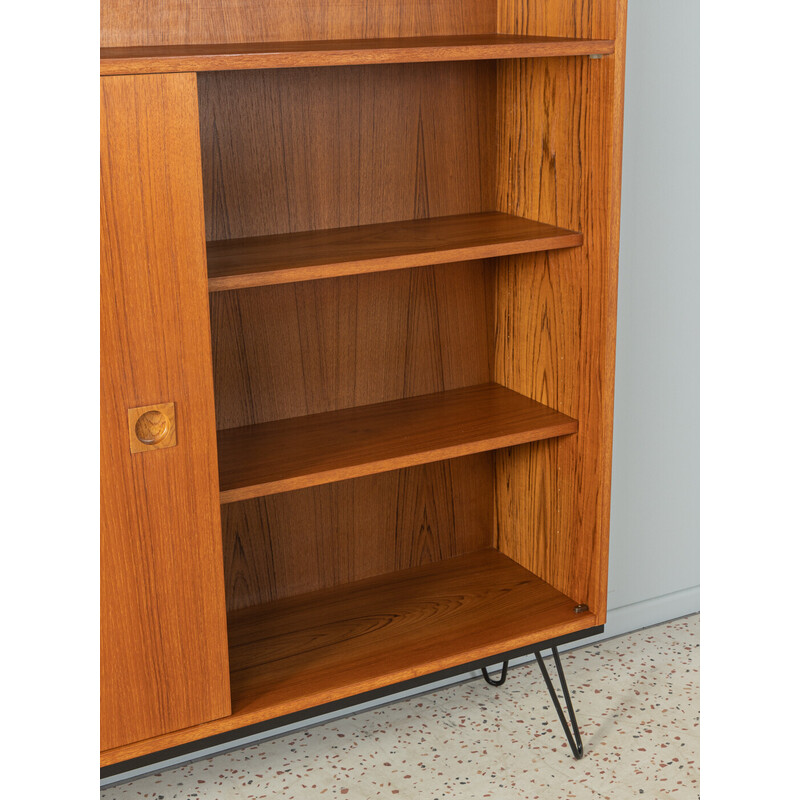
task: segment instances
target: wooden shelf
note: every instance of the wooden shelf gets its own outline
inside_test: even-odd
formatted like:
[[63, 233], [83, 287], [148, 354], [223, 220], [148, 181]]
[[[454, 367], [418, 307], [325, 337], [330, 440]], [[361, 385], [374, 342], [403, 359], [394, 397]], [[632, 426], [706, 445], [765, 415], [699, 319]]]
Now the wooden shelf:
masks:
[[460, 261], [579, 246], [584, 242], [581, 233], [498, 212], [484, 212], [323, 230], [210, 242], [207, 247], [209, 283], [209, 291], [220, 291]]
[[273, 718], [518, 648], [593, 625], [592, 613], [574, 614], [575, 602], [512, 560], [491, 548], [461, 556], [231, 613], [228, 620], [232, 707], [238, 725]]
[[117, 47], [100, 48], [100, 75], [113, 75], [300, 67], [389, 63], [425, 62], [609, 54], [614, 52], [614, 41], [555, 37], [490, 34], [470, 35], [251, 43]]
[[600, 623], [594, 612], [574, 613], [576, 602], [506, 556], [491, 548], [452, 558], [228, 613], [228, 634], [232, 714], [103, 753], [100, 759], [106, 764], [212, 736], [475, 661], [589, 628]]
[[476, 453], [577, 432], [577, 421], [550, 408], [499, 385], [490, 383], [427, 395], [249, 426], [218, 431], [220, 502], [227, 503]]

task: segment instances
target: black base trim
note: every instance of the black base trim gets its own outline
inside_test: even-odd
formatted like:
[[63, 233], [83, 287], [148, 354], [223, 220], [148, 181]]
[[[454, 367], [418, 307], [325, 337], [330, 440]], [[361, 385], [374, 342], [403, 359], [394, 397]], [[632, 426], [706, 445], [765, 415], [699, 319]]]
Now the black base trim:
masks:
[[308, 719], [421, 686], [467, 672], [485, 668], [491, 665], [604, 633], [604, 624], [540, 642], [429, 674], [292, 713], [166, 749], [106, 766], [100, 768], [100, 778], [104, 779], [208, 748], [213, 747]]

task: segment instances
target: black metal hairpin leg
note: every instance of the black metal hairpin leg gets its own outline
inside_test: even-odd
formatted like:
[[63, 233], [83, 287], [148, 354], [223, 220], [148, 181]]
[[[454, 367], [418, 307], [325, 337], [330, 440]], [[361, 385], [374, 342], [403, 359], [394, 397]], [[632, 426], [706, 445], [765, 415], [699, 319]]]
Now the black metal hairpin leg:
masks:
[[581, 759], [584, 753], [579, 729], [566, 682], [557, 648], [553, 646], [552, 651], [560, 681], [563, 694], [572, 727], [571, 733], [565, 716], [540, 651], [536, 651], [535, 655], [560, 721], [575, 759]]
[[502, 671], [499, 679], [495, 679], [490, 676], [486, 667], [482, 667], [482, 673], [484, 678], [487, 683], [493, 686], [500, 686], [504, 684], [506, 680], [508, 667], [508, 661], [504, 661], [502, 664]]

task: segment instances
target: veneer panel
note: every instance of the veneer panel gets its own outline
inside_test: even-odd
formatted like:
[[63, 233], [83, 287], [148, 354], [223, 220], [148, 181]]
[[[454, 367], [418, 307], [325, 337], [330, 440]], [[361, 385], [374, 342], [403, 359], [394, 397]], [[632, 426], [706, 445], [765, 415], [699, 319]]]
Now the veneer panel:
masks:
[[611, 40], [578, 39], [566, 37], [521, 36], [488, 33], [469, 35], [366, 39], [268, 42], [231, 44], [196, 44], [101, 48], [101, 75], [189, 72], [402, 63], [568, 56], [612, 53], [614, 44]]
[[379, 271], [391, 270], [575, 246], [582, 244], [582, 234], [495, 211], [288, 234], [208, 242], [209, 290], [213, 292]]
[[[193, 75], [105, 78], [101, 80], [101, 488], [101, 747], [111, 748], [229, 714], [230, 704], [208, 307], [204, 278], [206, 269], [196, 83]], [[174, 447], [131, 453], [127, 409], [174, 402], [177, 440]]]
[[222, 516], [227, 605], [231, 611], [453, 557], [492, 545], [493, 477], [493, 453], [486, 453], [223, 505]]
[[493, 383], [469, 387], [371, 405], [220, 431], [218, 437], [220, 476], [220, 502], [226, 503], [467, 455], [576, 432], [577, 424], [572, 418]]

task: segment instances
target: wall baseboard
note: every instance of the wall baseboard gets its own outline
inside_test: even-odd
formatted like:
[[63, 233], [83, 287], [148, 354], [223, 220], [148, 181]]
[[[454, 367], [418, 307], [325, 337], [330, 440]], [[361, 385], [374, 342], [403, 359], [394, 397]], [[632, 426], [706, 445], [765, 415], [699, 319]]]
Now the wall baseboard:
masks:
[[700, 608], [700, 586], [695, 586], [683, 590], [614, 609], [609, 612], [605, 632], [603, 638], [608, 638], [699, 612]]
[[585, 646], [595, 642], [612, 638], [641, 629], [699, 612], [700, 608], [700, 586], [695, 586], [686, 589], [616, 608], [608, 611], [604, 633], [598, 636], [582, 640], [565, 646], [564, 650]]
[[[263, 733], [247, 737], [215, 747], [198, 750], [193, 753], [156, 763], [140, 769], [116, 775], [101, 782], [101, 788], [130, 781], [142, 776], [274, 738], [302, 729], [309, 728], [329, 721], [433, 691], [479, 677], [481, 671], [475, 670], [382, 698], [377, 701], [353, 705], [348, 708]], [[700, 607], [700, 590], [697, 586], [691, 588], [609, 610], [604, 633], [563, 646], [560, 650], [578, 648], [697, 612]], [[509, 666], [517, 666], [535, 660], [535, 656], [527, 655], [511, 661]]]

